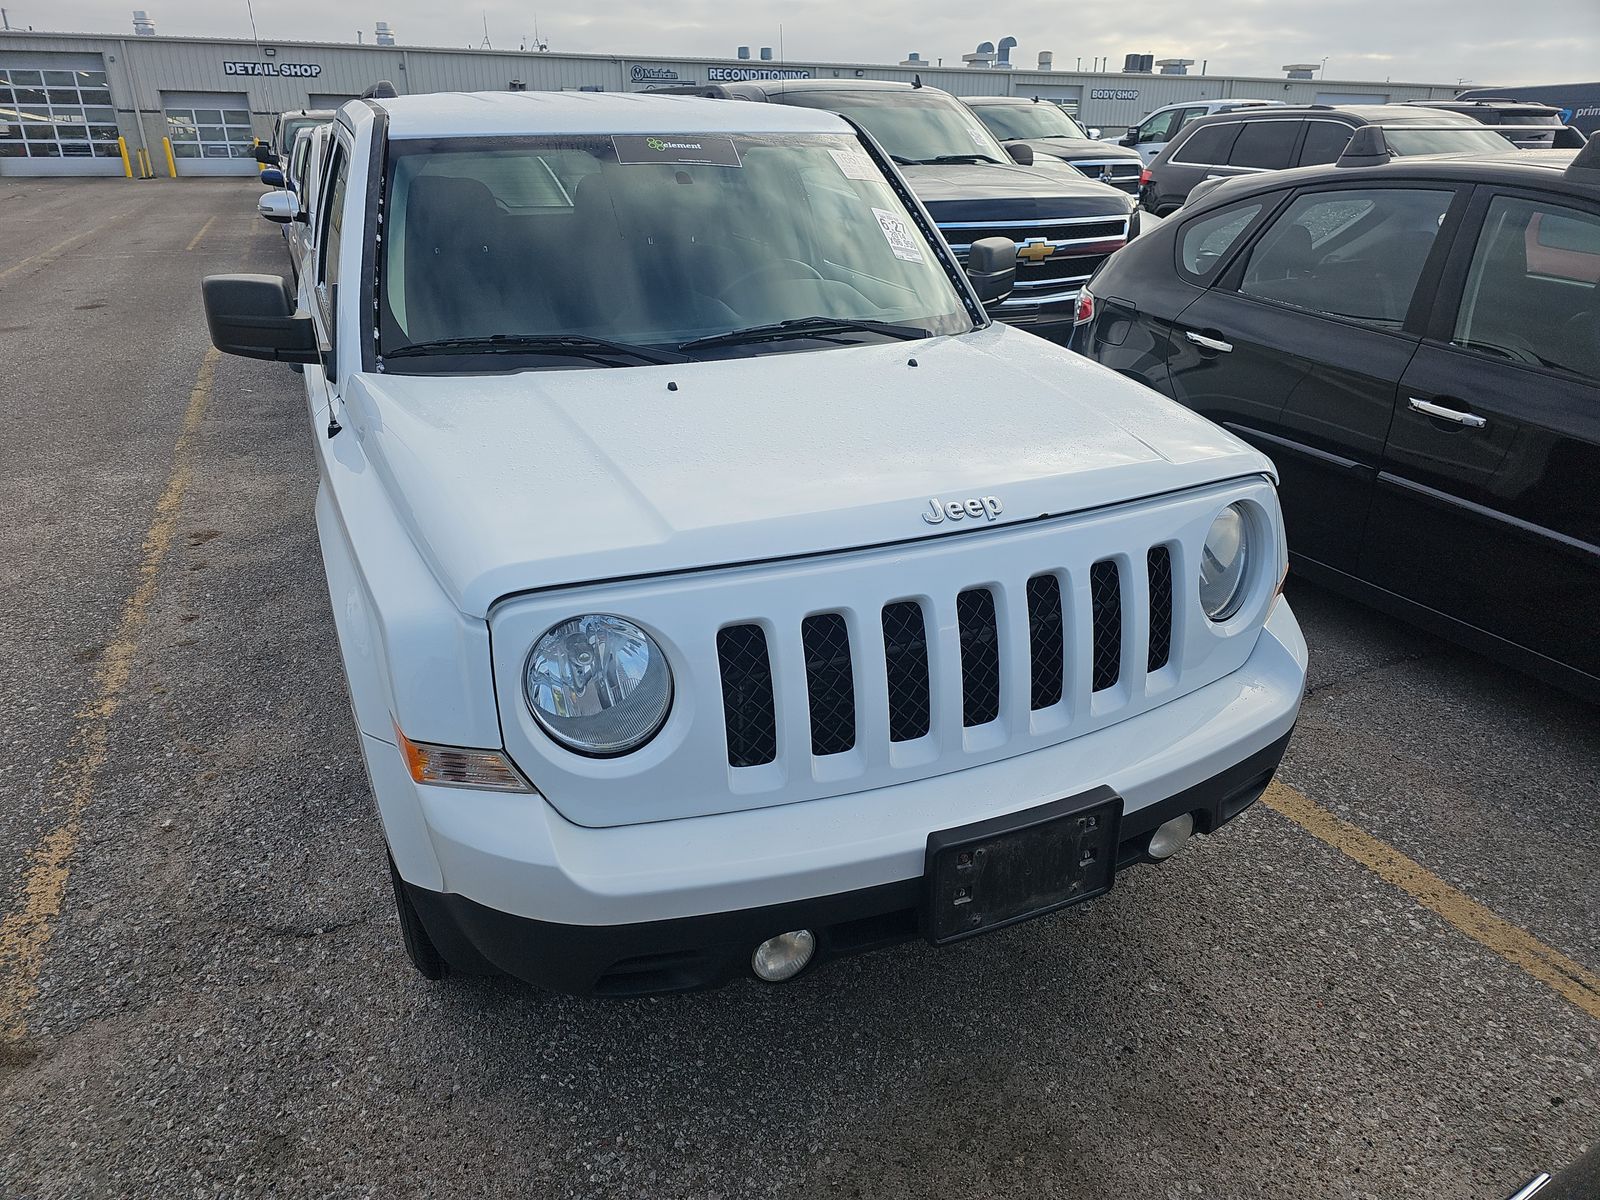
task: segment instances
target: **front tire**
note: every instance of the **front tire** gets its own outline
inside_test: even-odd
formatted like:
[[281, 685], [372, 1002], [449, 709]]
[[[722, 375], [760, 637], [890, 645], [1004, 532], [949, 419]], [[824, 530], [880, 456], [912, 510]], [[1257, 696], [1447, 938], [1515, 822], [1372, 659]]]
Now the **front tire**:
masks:
[[448, 965], [424, 927], [414, 906], [407, 895], [392, 856], [388, 855], [388, 863], [404, 947], [411, 962], [419, 974], [428, 980], [439, 981], [449, 974]]

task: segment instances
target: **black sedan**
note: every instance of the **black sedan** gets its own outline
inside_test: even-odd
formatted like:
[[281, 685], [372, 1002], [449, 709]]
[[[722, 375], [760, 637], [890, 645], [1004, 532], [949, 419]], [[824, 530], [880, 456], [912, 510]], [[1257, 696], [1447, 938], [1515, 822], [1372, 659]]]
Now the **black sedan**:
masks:
[[1232, 180], [1210, 190], [1109, 260], [1081, 298], [1074, 347], [1217, 421], [1275, 458], [1294, 568], [1312, 578], [1585, 695], [1600, 699], [1600, 193], [1600, 139], [1579, 151], [1525, 151], [1481, 158], [1386, 158], [1379, 145], [1337, 167], [1315, 167]]

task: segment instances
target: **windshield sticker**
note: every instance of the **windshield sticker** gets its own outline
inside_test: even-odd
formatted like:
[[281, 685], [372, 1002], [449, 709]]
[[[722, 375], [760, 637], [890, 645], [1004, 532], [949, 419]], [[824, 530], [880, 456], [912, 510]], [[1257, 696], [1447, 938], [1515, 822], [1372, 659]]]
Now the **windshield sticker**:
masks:
[[663, 135], [613, 135], [612, 140], [618, 163], [624, 165], [657, 164], [702, 165], [733, 167], [743, 166], [732, 137], [717, 135]]
[[987, 140], [981, 130], [976, 126], [968, 125], [967, 130], [968, 134], [973, 143], [981, 148], [987, 149], [988, 144]]
[[881, 178], [872, 160], [864, 150], [858, 146], [851, 146], [843, 149], [830, 148], [829, 153], [845, 178], [854, 180], [875, 181]]
[[889, 211], [873, 208], [872, 211], [889, 246], [895, 257], [909, 262], [920, 263], [924, 261], [921, 250], [915, 235], [906, 221], [899, 216]]

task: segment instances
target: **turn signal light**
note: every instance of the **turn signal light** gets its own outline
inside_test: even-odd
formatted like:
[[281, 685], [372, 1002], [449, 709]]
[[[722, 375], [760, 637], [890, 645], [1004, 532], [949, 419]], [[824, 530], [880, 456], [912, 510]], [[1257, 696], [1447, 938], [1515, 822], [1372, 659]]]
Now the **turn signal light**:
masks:
[[397, 743], [413, 780], [424, 784], [514, 792], [529, 792], [533, 790], [502, 751], [447, 746], [413, 741], [405, 736], [396, 724], [395, 729]]

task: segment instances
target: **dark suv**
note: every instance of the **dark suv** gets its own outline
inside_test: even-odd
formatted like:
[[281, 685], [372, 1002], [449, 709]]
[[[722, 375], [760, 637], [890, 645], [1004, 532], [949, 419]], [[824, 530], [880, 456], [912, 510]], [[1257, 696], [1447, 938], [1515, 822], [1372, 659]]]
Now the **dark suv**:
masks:
[[750, 81], [746, 82], [672, 87], [660, 91], [824, 109], [844, 116], [869, 133], [892, 159], [964, 265], [970, 245], [981, 238], [1003, 236], [1018, 243], [1016, 283], [1011, 296], [990, 306], [993, 317], [1061, 342], [1070, 336], [1078, 291], [1094, 270], [1128, 240], [1135, 212], [1129, 195], [1066, 170], [1024, 167], [1016, 159], [1033, 160], [1030, 150], [1005, 150], [967, 108], [945, 91], [913, 84], [860, 80]]
[[1300, 166], [1337, 162], [1356, 129], [1377, 124], [1387, 131], [1390, 152], [1399, 155], [1450, 153], [1494, 154], [1506, 150], [1505, 140], [1468, 116], [1400, 105], [1346, 106], [1312, 106], [1244, 110], [1194, 121], [1182, 129], [1149, 166], [1139, 197], [1143, 209], [1164, 216], [1181, 207], [1193, 187], [1203, 181]]
[[1008, 150], [1014, 145], [1028, 146], [1036, 160], [1060, 160], [1086, 176], [1135, 196], [1138, 192], [1143, 161], [1137, 150], [1097, 140], [1057, 104], [1037, 98], [1009, 96], [964, 97], [960, 98]]
[[1600, 593], [1600, 138], [1581, 150], [1513, 150], [1497, 135], [1495, 156], [1385, 158], [1382, 143], [1395, 129], [1359, 130], [1342, 165], [1279, 172], [1221, 183], [1114, 257], [1086, 288], [1074, 346], [1101, 363], [1153, 386], [1268, 452], [1277, 464], [1292, 561], [1298, 572], [1600, 700], [1600, 639], [1593, 634]]
[[1457, 113], [1492, 127], [1518, 147], [1526, 149], [1576, 148], [1584, 144], [1583, 135], [1574, 130], [1568, 131], [1560, 109], [1547, 104], [1512, 100], [1479, 99], [1447, 101], [1403, 101], [1408, 106], [1424, 105], [1435, 110]]

